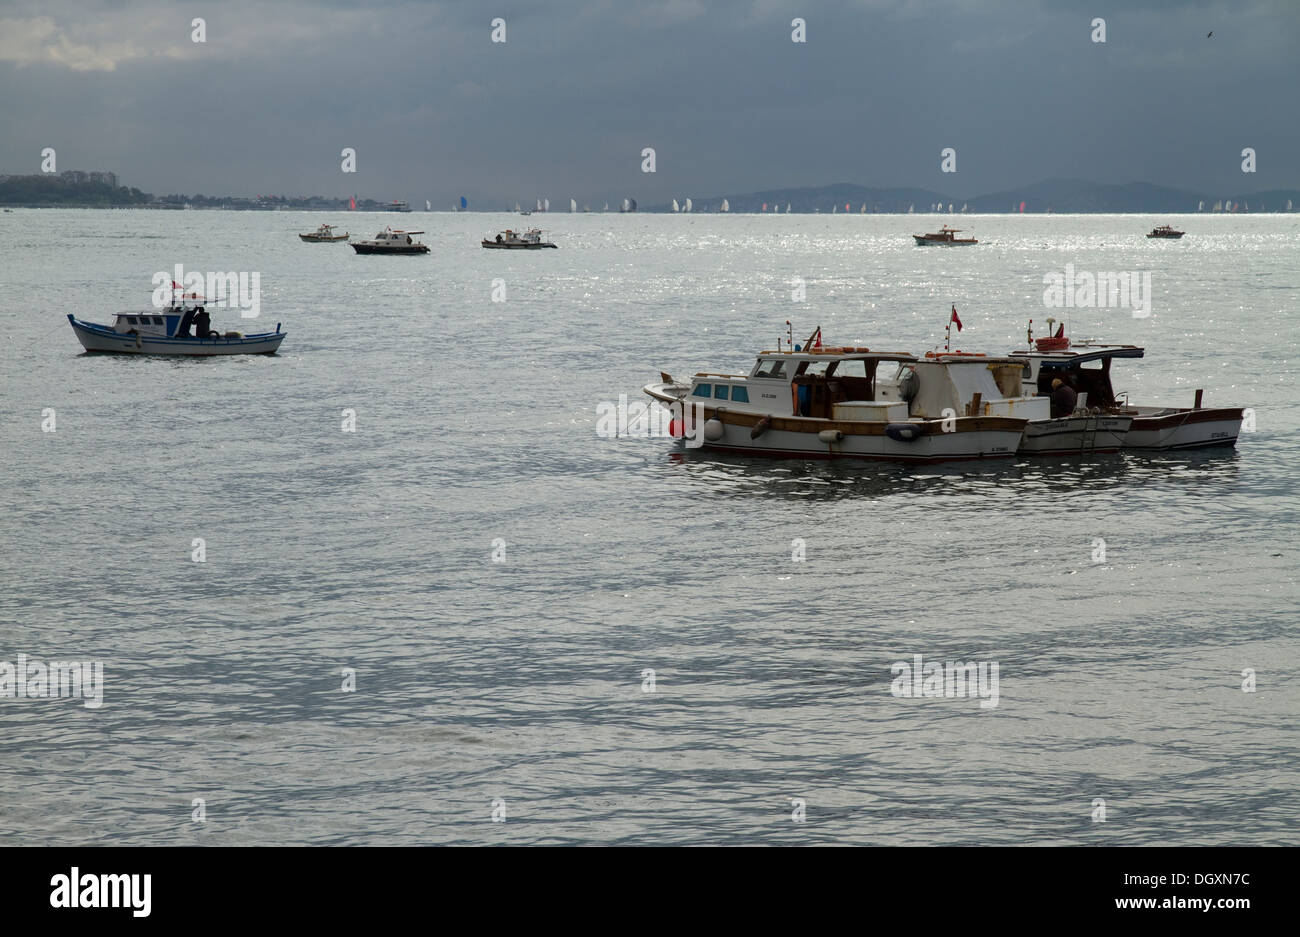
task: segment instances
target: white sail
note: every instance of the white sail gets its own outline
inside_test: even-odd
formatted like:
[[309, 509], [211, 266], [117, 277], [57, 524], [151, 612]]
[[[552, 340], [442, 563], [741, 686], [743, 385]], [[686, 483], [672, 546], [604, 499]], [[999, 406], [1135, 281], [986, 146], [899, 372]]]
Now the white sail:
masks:
[[693, 211], [693, 203], [691, 198], [687, 197], [684, 204], [684, 209], [687, 213]]
[[570, 212], [572, 213], [577, 211], [577, 206], [576, 199], [571, 198], [570, 203]]
[[431, 201], [426, 199], [426, 211], [431, 211]]
[[535, 210], [539, 212], [543, 210], [542, 207], [542, 202], [539, 197], [536, 201], [536, 208]]
[[1289, 212], [1293, 210], [1292, 202], [1291, 198], [1287, 200], [1286, 210]]
[[952, 213], [953, 211], [953, 203], [949, 203], [948, 208], [948, 213]]
[[914, 213], [914, 204], [910, 204], [908, 209], [908, 213]]
[[1204, 202], [1202, 199], [1198, 204], [1198, 212], [1200, 212], [1204, 210]]
[[866, 204], [862, 203], [860, 211], [860, 213], [866, 213]]
[[549, 198], [545, 198], [543, 201], [543, 211], [549, 211]]
[[723, 212], [729, 212], [730, 210], [729, 204], [728, 200], [724, 198], [722, 201], [720, 210]]
[[672, 211], [676, 213], [680, 211], [680, 207], [678, 201], [673, 197], [672, 204]]
[[629, 210], [630, 204], [629, 199], [625, 198], [622, 203], [622, 211], [626, 212]]
[[786, 214], [790, 213], [791, 209], [791, 207], [790, 203], [787, 203], [786, 210]]
[[968, 208], [968, 204], [964, 203], [961, 209], [962, 213], [966, 213]]

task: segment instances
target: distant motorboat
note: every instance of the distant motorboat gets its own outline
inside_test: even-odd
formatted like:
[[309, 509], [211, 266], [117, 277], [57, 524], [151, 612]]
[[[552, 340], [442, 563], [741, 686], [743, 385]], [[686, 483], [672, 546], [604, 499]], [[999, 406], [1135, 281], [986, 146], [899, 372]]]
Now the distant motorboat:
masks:
[[522, 233], [508, 229], [497, 234], [494, 239], [482, 239], [481, 246], [486, 249], [532, 249], [557, 248], [557, 244], [547, 241], [542, 241], [543, 233], [541, 229], [534, 228]]
[[385, 211], [400, 212], [410, 212], [412, 210], [407, 202], [395, 200], [387, 204], [384, 209]]
[[954, 236], [961, 230], [944, 225], [939, 232], [922, 235], [913, 235], [917, 246], [950, 246], [973, 245], [979, 242], [973, 238], [959, 239]]
[[299, 234], [299, 237], [306, 242], [328, 242], [347, 241], [350, 235], [346, 232], [341, 235], [336, 235], [333, 233], [336, 226], [325, 224], [321, 224], [315, 232], [308, 234]]
[[358, 254], [384, 254], [413, 255], [427, 253], [431, 250], [427, 245], [413, 240], [411, 235], [425, 233], [421, 231], [406, 231], [387, 228], [377, 234], [373, 239], [354, 242], [351, 245]]
[[1155, 228], [1146, 236], [1149, 238], [1164, 238], [1177, 239], [1182, 237], [1185, 232], [1173, 229], [1170, 225], [1163, 225]]

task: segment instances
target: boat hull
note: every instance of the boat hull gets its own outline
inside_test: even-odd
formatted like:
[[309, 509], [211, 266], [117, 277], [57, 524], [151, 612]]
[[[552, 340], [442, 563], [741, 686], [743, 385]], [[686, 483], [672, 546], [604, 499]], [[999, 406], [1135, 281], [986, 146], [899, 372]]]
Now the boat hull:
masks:
[[358, 254], [414, 255], [428, 253], [430, 249], [427, 245], [420, 244], [404, 245], [399, 247], [383, 246], [359, 243], [350, 244]]
[[1030, 421], [1026, 426], [1019, 450], [1020, 454], [1030, 456], [1071, 455], [1085, 453], [1118, 453], [1124, 446], [1133, 421], [1132, 416], [1106, 415], [1076, 416]]
[[[702, 426], [692, 431], [702, 437], [702, 450], [779, 458], [824, 459], [853, 459], [922, 464], [953, 461], [1015, 458], [1027, 420], [999, 417], [962, 417], [951, 420], [911, 421], [901, 424], [786, 417], [703, 407], [705, 422], [716, 420], [722, 431], [711, 434]], [[664, 385], [646, 386], [645, 393], [663, 403], [677, 402], [663, 391]], [[908, 440], [897, 438], [899, 425], [912, 429], [915, 437]], [[829, 432], [842, 434], [842, 438], [827, 443], [820, 434]]]
[[1240, 430], [1243, 413], [1241, 408], [1171, 409], [1136, 416], [1125, 439], [1124, 449], [1131, 450], [1165, 451], [1198, 448], [1235, 446]]
[[503, 243], [498, 243], [494, 241], [485, 240], [481, 242], [484, 249], [516, 249], [531, 250], [549, 248], [557, 248], [556, 244], [547, 242], [541, 243], [525, 243], [521, 244]]
[[968, 246], [978, 243], [977, 239], [936, 239], [913, 235], [915, 241], [917, 246]]
[[133, 335], [116, 332], [104, 326], [82, 322], [69, 315], [68, 319], [86, 352], [149, 355], [184, 356], [209, 356], [247, 354], [275, 354], [287, 333], [283, 332], [267, 333], [236, 338], [169, 338], [161, 336]]

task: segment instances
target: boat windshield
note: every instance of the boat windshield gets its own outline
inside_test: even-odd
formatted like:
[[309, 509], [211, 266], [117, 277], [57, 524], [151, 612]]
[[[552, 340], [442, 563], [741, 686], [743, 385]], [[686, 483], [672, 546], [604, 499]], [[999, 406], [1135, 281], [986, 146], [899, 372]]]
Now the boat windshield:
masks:
[[765, 378], [778, 379], [784, 377], [785, 367], [786, 363], [784, 360], [768, 358], [760, 360], [752, 377], [759, 378]]

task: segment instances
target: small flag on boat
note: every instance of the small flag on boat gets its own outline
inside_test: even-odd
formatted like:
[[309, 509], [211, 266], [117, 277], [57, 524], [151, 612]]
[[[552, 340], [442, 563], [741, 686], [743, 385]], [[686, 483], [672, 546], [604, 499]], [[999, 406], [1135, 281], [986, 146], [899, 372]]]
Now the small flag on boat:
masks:
[[957, 327], [959, 332], [961, 332], [963, 327], [954, 305], [953, 304], [950, 321], [950, 325], [954, 323]]
[[822, 334], [821, 329], [819, 326], [815, 334], [815, 339], [813, 345], [814, 348], [822, 348]]

